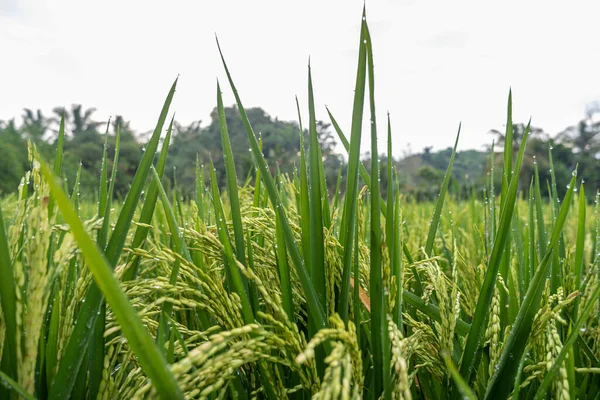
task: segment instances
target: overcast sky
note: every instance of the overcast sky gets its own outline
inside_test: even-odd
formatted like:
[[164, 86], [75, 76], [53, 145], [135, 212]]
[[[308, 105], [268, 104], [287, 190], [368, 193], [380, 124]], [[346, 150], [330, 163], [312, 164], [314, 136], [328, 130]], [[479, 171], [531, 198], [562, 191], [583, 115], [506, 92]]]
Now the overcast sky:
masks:
[[[235, 102], [226, 82], [214, 39], [216, 32], [245, 107], [259, 106], [280, 119], [296, 120], [294, 96], [298, 95], [307, 119], [307, 59], [311, 58], [318, 118], [327, 120], [326, 104], [349, 134], [356, 66], [362, 1], [170, 1], [107, 0], [100, 2], [73, 0], [0, 0], [0, 120], [21, 115], [22, 107], [39, 108], [49, 114], [52, 107], [77, 103], [97, 108], [96, 119], [105, 120], [111, 115], [122, 114], [138, 132], [152, 129], [172, 80], [181, 74], [172, 109], [182, 124], [202, 119], [205, 127], [216, 101], [216, 78], [221, 79], [226, 105]], [[411, 148], [414, 153], [431, 144], [438, 150], [452, 145], [458, 125], [462, 120], [461, 149], [476, 148], [492, 143], [488, 130], [504, 128], [508, 89], [513, 86], [514, 122], [525, 122], [532, 116], [532, 124], [554, 134], [583, 118], [585, 104], [600, 99], [600, 36], [597, 21], [600, 10], [600, 1], [505, 1], [501, 2], [461, 1], [367, 1], [367, 16], [374, 44], [376, 95], [381, 150], [385, 145], [385, 112], [391, 112], [395, 156]]]

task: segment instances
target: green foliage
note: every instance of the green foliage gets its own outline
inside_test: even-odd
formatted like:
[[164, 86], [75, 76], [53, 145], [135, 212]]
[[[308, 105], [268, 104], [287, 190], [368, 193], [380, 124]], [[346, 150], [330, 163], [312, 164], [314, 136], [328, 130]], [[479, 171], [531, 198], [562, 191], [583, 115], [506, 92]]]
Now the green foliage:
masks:
[[[405, 399], [462, 398], [592, 398], [599, 391], [600, 216], [587, 203], [583, 184], [568, 164], [583, 156], [594, 166], [596, 127], [590, 121], [578, 125], [575, 136], [554, 148], [538, 129], [512, 123], [512, 93], [509, 97], [506, 131], [499, 137], [503, 155], [456, 151], [459, 137], [452, 149], [408, 157], [399, 163], [392, 158], [391, 121], [387, 118], [388, 154], [378, 156], [374, 58], [369, 28], [363, 11], [350, 141], [330, 114], [332, 125], [348, 153], [347, 175], [343, 176], [327, 124], [317, 121], [311, 69], [308, 76], [308, 128], [270, 118], [262, 109], [245, 109], [220, 47], [219, 52], [237, 106], [225, 108], [217, 86], [217, 107], [210, 126], [169, 124], [160, 155], [158, 149], [177, 81], [172, 85], [152, 134], [142, 150], [127, 122], [120, 117], [106, 126], [93, 121], [93, 109], [55, 110], [65, 119], [57, 139], [53, 172], [44, 161], [52, 151], [52, 124], [39, 112], [25, 110], [23, 126], [3, 123], [0, 152], [30, 143], [23, 160], [17, 151], [5, 166], [14, 180], [23, 175], [17, 195], [2, 199], [0, 213], [0, 395], [4, 398], [191, 398], [213, 399], [282, 398]], [[370, 111], [371, 158], [365, 163], [359, 155], [365, 101]], [[177, 169], [170, 186], [164, 174], [169, 162]], [[336, 188], [331, 202], [328, 184]], [[595, 195], [586, 182], [587, 195]]]

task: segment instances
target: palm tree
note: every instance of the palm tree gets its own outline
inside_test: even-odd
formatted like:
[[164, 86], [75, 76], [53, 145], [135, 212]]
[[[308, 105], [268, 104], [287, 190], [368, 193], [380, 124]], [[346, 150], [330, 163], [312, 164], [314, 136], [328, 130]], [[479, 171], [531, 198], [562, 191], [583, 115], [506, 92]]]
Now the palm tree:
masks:
[[584, 156], [595, 156], [600, 150], [600, 122], [595, 122], [590, 118], [579, 121], [578, 124], [568, 127], [557, 135], [561, 142], [570, 147], [576, 152], [580, 153]]
[[71, 132], [74, 138], [86, 134], [97, 133], [97, 129], [102, 123], [92, 120], [92, 115], [96, 110], [95, 108], [83, 109], [82, 104], [73, 104], [70, 110], [58, 107], [54, 108], [53, 112], [56, 116], [53, 121], [59, 122], [64, 112], [66, 130]]
[[41, 110], [34, 111], [28, 108], [25, 108], [22, 115], [23, 121], [22, 131], [25, 138], [30, 139], [36, 142], [39, 142], [44, 139], [44, 137], [49, 127], [50, 121], [49, 119], [45, 118]]

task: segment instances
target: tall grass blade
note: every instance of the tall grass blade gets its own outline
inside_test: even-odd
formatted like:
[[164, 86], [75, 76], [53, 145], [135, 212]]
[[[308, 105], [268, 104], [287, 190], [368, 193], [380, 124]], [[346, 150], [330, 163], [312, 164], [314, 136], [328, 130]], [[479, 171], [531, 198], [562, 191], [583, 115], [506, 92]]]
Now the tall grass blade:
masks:
[[[227, 277], [231, 279], [231, 286], [241, 300], [242, 312], [242, 316], [246, 324], [250, 324], [256, 321], [252, 308], [251, 300], [244, 286], [241, 278], [242, 274], [237, 266], [238, 261], [236, 260], [229, 236], [216, 177], [215, 169], [211, 158], [210, 163], [210, 174], [212, 198], [219, 240], [223, 246], [223, 252], [225, 256], [225, 266], [228, 270]], [[267, 396], [271, 400], [275, 399], [274, 390], [268, 378], [269, 374], [267, 372], [265, 363], [259, 362], [259, 370], [263, 378], [262, 382]]]
[[546, 254], [547, 246], [546, 231], [546, 227], [544, 221], [544, 214], [542, 202], [542, 197], [540, 187], [540, 182], [538, 169], [537, 162], [534, 162], [534, 172], [535, 194], [536, 218], [537, 222], [538, 240], [539, 260]]
[[230, 74], [217, 40], [217, 43], [222, 61], [240, 113], [250, 144], [254, 159], [260, 170], [262, 179], [275, 210], [282, 222], [282, 228], [290, 256], [298, 273], [308, 304], [310, 317], [314, 319], [316, 325], [320, 328], [327, 326], [326, 311], [321, 307], [317, 293], [311, 281], [307, 268], [304, 263], [290, 227], [287, 217], [283, 208], [272, 177], [270, 174], [266, 161], [261, 151], [256, 137], [253, 131], [238, 93]]
[[294, 311], [294, 305], [291, 280], [285, 244], [285, 240], [281, 226], [280, 218], [276, 215], [276, 254], [282, 297], [283, 307], [287, 314], [290, 321], [295, 322]]
[[[579, 194], [578, 220], [576, 241], [575, 266], [574, 287], [579, 290], [581, 289], [582, 276], [585, 263], [584, 258], [586, 227], [585, 221], [586, 215], [587, 202], [585, 196], [583, 181], [580, 185]], [[573, 316], [577, 317], [580, 300], [578, 296], [574, 301]]]
[[[518, 178], [511, 180], [506, 195], [504, 205], [502, 209], [499, 224], [484, 280], [479, 296], [467, 340], [465, 344], [459, 369], [462, 377], [469, 383], [475, 364], [475, 358], [486, 326], [487, 318], [500, 266], [510, 232], [512, 220], [512, 215], [515, 207], [518, 185]], [[518, 177], [522, 163], [527, 140], [530, 128], [530, 122], [526, 127], [515, 167], [515, 177]], [[452, 399], [458, 398], [458, 392], [454, 386]]]
[[452, 361], [451, 357], [447, 354], [443, 357], [447, 368], [454, 382], [461, 394], [463, 399], [468, 400], [477, 400], [477, 396], [473, 392], [466, 381], [463, 378]]
[[[300, 167], [298, 172], [299, 176], [299, 194], [298, 198], [299, 205], [298, 210], [299, 210], [301, 233], [302, 254], [305, 260], [310, 260], [311, 254], [311, 243], [310, 207], [308, 171], [306, 160], [306, 154], [304, 140], [304, 134], [298, 98], [296, 96], [296, 102], [298, 117], [300, 131], [300, 135], [299, 139], [300, 143]], [[313, 325], [309, 323], [309, 336], [313, 334], [312, 330], [314, 329]]]
[[518, 315], [504, 344], [502, 353], [498, 362], [496, 370], [486, 392], [486, 398], [502, 399], [507, 397], [510, 393], [515, 374], [530, 333], [534, 318], [538, 310], [539, 303], [548, 273], [548, 269], [554, 249], [560, 237], [571, 203], [575, 186], [576, 173], [574, 173], [570, 183], [554, 227], [549, 245], [546, 254], [537, 269], [521, 305]]
[[[19, 395], [22, 399], [29, 400], [36, 400], [36, 398], [30, 394], [21, 386], [8, 375], [4, 372], [0, 370], [0, 386], [4, 389], [8, 389], [10, 393], [11, 389], [15, 393]], [[10, 394], [6, 397], [6, 398], [10, 398]]]
[[321, 185], [321, 171], [322, 157], [320, 157], [319, 144], [317, 136], [313, 89], [311, 69], [309, 63], [308, 72], [309, 125], [309, 144], [308, 148], [309, 158], [309, 195], [310, 217], [310, 257], [309, 262], [311, 279], [316, 291], [322, 308], [327, 311], [326, 281], [324, 245], [323, 220], [322, 198]]
[[[17, 379], [17, 367], [16, 338], [17, 334], [16, 315], [16, 288], [13, 270], [5, 228], [6, 227], [0, 206], [0, 298], [6, 335], [5, 336], [2, 356], [1, 369], [9, 378]], [[0, 394], [7, 396], [6, 387], [0, 387]]]
[[[102, 158], [101, 163], [101, 173], [100, 178], [98, 195], [99, 199], [98, 204], [98, 215], [99, 217], [103, 216], [108, 202], [107, 194], [108, 182], [108, 166], [107, 162], [108, 156], [108, 143], [110, 120], [107, 124], [105, 135]], [[104, 250], [105, 243], [100, 246]], [[101, 231], [98, 234], [98, 239], [100, 239]]]
[[[507, 199], [509, 186], [512, 176], [513, 161], [512, 158], [514, 149], [513, 142], [512, 104], [512, 89], [509, 89], [509, 94], [508, 98], [506, 127], [504, 139], [504, 148], [503, 152], [504, 162], [502, 173], [503, 179], [502, 178], [501, 197], [501, 209], [503, 209]], [[518, 174], [519, 171], [515, 170]]]
[[229, 269], [228, 278], [231, 278], [231, 287], [241, 299], [242, 313], [245, 323], [249, 324], [254, 322], [254, 316], [252, 311], [252, 307], [241, 277], [241, 273], [237, 267], [237, 263], [228, 233], [227, 225], [224, 214], [216, 176], [215, 169], [211, 159], [210, 168], [210, 172], [212, 196], [213, 203], [217, 224], [219, 240], [223, 246], [223, 252], [226, 258], [226, 263], [225, 267]]
[[[105, 347], [104, 336], [106, 305], [107, 304], [103, 303], [98, 316], [89, 350], [90, 367], [89, 382], [89, 395], [92, 399], [97, 397], [102, 377], [102, 373], [104, 365], [104, 351]], [[103, 214], [103, 222], [100, 230], [97, 236], [97, 244], [100, 249], [104, 249], [107, 240], [110, 222], [110, 214], [113, 198], [114, 188], [118, 166], [120, 147], [120, 126], [117, 126], [114, 157], [108, 191], [106, 192], [105, 207]], [[104, 178], [101, 182], [101, 189], [106, 190], [106, 159], [103, 159], [103, 172]], [[108, 137], [108, 131], [106, 136]]]
[[[366, 16], [364, 8], [363, 11], [359, 47], [358, 62], [354, 93], [351, 132], [351, 146], [346, 139], [344, 144], [349, 154], [347, 170], [346, 186], [339, 240], [343, 247], [343, 264], [340, 297], [336, 310], [345, 323], [348, 319], [350, 288], [350, 280], [353, 254], [356, 238], [354, 225], [358, 223], [356, 218], [358, 199], [358, 182], [359, 166], [365, 168], [360, 161], [360, 150], [366, 79], [366, 47], [363, 43], [366, 39]], [[358, 287], [357, 275], [355, 275], [355, 286]], [[336, 128], [338, 122], [332, 122]]]
[[[577, 319], [570, 332], [562, 348], [557, 357], [556, 357], [552, 366], [545, 375], [533, 400], [540, 400], [545, 398], [546, 393], [553, 381], [553, 380], [561, 365], [567, 356], [571, 348], [579, 337], [580, 331], [586, 321], [593, 310], [596, 303], [595, 301], [588, 301], [585, 307]], [[590, 299], [598, 299], [600, 296], [600, 285], [597, 285], [593, 293], [591, 294]]]
[[459, 124], [458, 132], [449, 162], [436, 203], [433, 216], [429, 226], [429, 229], [425, 246], [425, 252], [428, 256], [432, 256], [433, 246], [434, 246], [435, 236], [437, 231], [442, 210], [449, 184], [452, 173], [452, 169], [456, 153], [457, 146], [460, 136], [461, 124]]
[[[110, 212], [112, 204], [117, 171], [118, 170], [118, 166], [120, 150], [120, 126], [117, 127], [115, 146], [115, 150], [110, 178], [108, 182], [109, 187], [106, 193], [105, 203], [105, 207], [99, 215], [103, 216], [103, 223], [101, 229], [98, 233], [98, 245], [102, 250], [105, 246], [108, 237], [108, 233], [110, 224]], [[106, 181], [101, 182], [101, 188], [106, 186]]]
[[[158, 196], [159, 189], [154, 180], [151, 180], [146, 194], [139, 221], [142, 224], [137, 226], [130, 248], [139, 248], [145, 241], [149, 230], [148, 226], [151, 224]], [[164, 173], [172, 131], [174, 120], [174, 116], [170, 122], [155, 168], [157, 173], [161, 179]], [[137, 275], [139, 264], [139, 257], [133, 255], [128, 262], [128, 269], [124, 272], [122, 280], [127, 281], [132, 279]]]
[[[179, 254], [189, 261], [191, 261], [191, 257], [183, 239], [182, 234], [177, 223], [174, 212], [167, 195], [161, 183], [160, 178], [156, 170], [152, 167], [152, 173], [153, 183], [157, 186], [158, 190], [165, 214], [172, 240], [172, 247], [175, 253]], [[169, 334], [171, 315], [173, 307], [172, 302], [164, 302], [161, 310], [156, 340], [159, 349], [163, 350]], [[180, 263], [177, 259], [172, 267], [169, 282], [170, 285], [176, 285], [179, 271]]]
[[129, 302], [112, 272], [112, 268], [107, 259], [100, 251], [87, 234], [81, 221], [70, 205], [67, 197], [62, 190], [45, 163], [41, 162], [41, 172], [48, 183], [65, 220], [69, 225], [90, 270], [101, 291], [106, 297], [125, 337], [136, 355], [144, 371], [152, 381], [159, 394], [166, 398], [183, 399], [183, 395], [167, 364], [142, 323], [140, 318]]
[[365, 43], [367, 50], [367, 68], [369, 84], [369, 91], [371, 138], [371, 170], [372, 176], [370, 226], [370, 287], [371, 309], [371, 329], [374, 372], [374, 392], [376, 396], [383, 392], [384, 399], [391, 399], [391, 375], [390, 364], [391, 360], [389, 336], [387, 330], [387, 321], [386, 314], [388, 297], [384, 293], [389, 293], [389, 289], [383, 279], [381, 215], [379, 206], [380, 194], [379, 164], [375, 101], [375, 88], [372, 44], [369, 30], [365, 20]]
[[[97, 283], [92, 283], [79, 314], [69, 341], [50, 392], [50, 399], [61, 399], [69, 397], [85, 354], [81, 349], [86, 348], [91, 336], [89, 330], [93, 330], [103, 301], [103, 296]], [[111, 268], [115, 267], [120, 257], [131, 222], [144, 185], [154, 158], [162, 130], [177, 83], [177, 78], [171, 88], [163, 106], [156, 127], [143, 155], [129, 191], [118, 218], [106, 250], [104, 254]]]
[[[245, 256], [244, 236], [237, 183], [237, 177], [232, 149], [228, 132], [223, 103], [221, 89], [217, 81], [217, 98], [218, 116], [220, 128], [222, 144], [223, 154], [225, 162], [225, 168], [227, 181], [227, 185], [230, 202], [234, 233], [236, 256], [239, 261], [244, 264]], [[244, 286], [247, 287], [247, 281], [243, 276]]]
[[[65, 120], [64, 109], [60, 121], [57, 142], [57, 148], [55, 153], [54, 162], [54, 167], [53, 169], [55, 176], [61, 176], [62, 163], [64, 155], [65, 126]], [[50, 197], [48, 207], [48, 216], [50, 220], [54, 212], [54, 206], [55, 202], [51, 195]]]

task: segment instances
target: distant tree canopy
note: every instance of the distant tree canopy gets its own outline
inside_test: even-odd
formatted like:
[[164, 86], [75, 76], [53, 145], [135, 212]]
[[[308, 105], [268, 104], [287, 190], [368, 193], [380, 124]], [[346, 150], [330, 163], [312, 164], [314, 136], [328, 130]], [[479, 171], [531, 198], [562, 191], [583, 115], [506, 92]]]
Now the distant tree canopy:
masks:
[[[93, 199], [97, 190], [104, 143], [108, 132], [108, 167], [112, 168], [116, 131], [120, 130], [120, 154], [115, 192], [116, 197], [122, 197], [127, 190], [143, 153], [141, 137], [147, 136], [133, 130], [129, 121], [118, 115], [108, 124], [94, 120], [95, 109], [76, 104], [67, 109], [54, 108], [51, 116], [46, 116], [39, 110], [24, 109], [20, 119], [0, 120], [0, 195], [14, 192], [28, 167], [27, 141], [34, 143], [42, 155], [49, 160], [53, 158], [60, 119], [64, 113], [66, 134], [63, 172], [68, 185], [72, 185], [81, 162], [81, 193]], [[588, 197], [593, 197], [600, 186], [600, 123], [588, 116], [552, 137], [539, 128], [532, 128], [521, 173], [523, 189], [527, 190], [536, 166], [542, 183], [550, 180], [550, 149], [560, 196], [564, 193], [572, 171], [578, 165], [579, 175], [585, 179]], [[194, 195], [196, 175], [195, 171], [196, 163], [207, 166], [212, 159], [220, 186], [225, 185], [225, 168], [217, 110], [213, 109], [206, 127], [199, 120], [184, 126], [175, 120], [165, 177], [185, 195]], [[427, 145], [421, 153], [408, 155], [401, 159], [389, 159], [381, 154], [381, 189], [385, 192], [389, 179], [387, 172], [388, 161], [393, 162], [401, 192], [420, 200], [434, 199], [437, 195], [452, 153], [451, 147], [437, 152]], [[273, 173], [279, 171], [292, 177], [299, 162], [300, 144], [298, 123], [274, 119], [262, 108], [251, 108], [246, 111], [255, 133], [262, 138], [263, 152]], [[484, 151], [471, 150], [458, 152], [453, 166], [450, 190], [457, 195], [467, 195], [474, 191], [481, 193], [485, 182], [489, 182], [491, 167], [491, 149]], [[238, 182], [242, 184], [251, 177], [254, 165], [247, 138], [237, 107], [225, 107], [225, 116], [234, 156]], [[336, 141], [328, 123], [317, 121], [317, 131], [324, 161], [324, 168], [329, 192], [333, 195], [339, 173], [345, 173], [345, 159], [335, 152]], [[494, 180], [499, 189], [503, 159], [500, 153], [505, 139], [505, 132], [491, 129], [490, 134], [495, 135]], [[525, 124], [515, 123], [513, 127], [513, 151], [516, 155], [525, 130]], [[370, 168], [368, 153], [364, 158], [366, 169]], [[547, 196], [548, 186], [543, 184], [540, 189]], [[309, 135], [306, 130], [302, 133], [307, 144]]]

